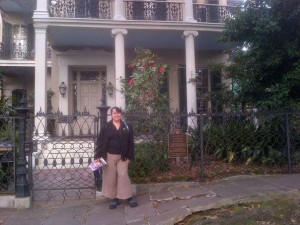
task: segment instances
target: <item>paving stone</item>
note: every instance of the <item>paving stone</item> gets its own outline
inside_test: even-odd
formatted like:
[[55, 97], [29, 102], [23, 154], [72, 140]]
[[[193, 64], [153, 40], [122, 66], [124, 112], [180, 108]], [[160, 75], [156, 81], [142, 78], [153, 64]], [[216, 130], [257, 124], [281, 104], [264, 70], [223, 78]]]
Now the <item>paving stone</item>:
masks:
[[184, 205], [188, 208], [192, 210], [194, 212], [202, 211], [215, 208], [218, 208], [224, 205], [224, 199], [218, 196], [214, 196], [212, 197], [204, 197], [193, 199], [183, 200], [182, 203]]
[[166, 201], [174, 199], [175, 197], [170, 191], [166, 190], [164, 191], [152, 193], [150, 195], [150, 200], [153, 201]]
[[116, 209], [109, 209], [109, 201], [104, 202], [98, 201], [96, 201], [96, 202], [90, 210], [87, 215], [86, 224], [89, 225], [99, 224], [108, 225], [115, 225], [119, 224], [121, 225], [126, 224], [126, 219], [125, 208], [124, 204], [120, 204]]
[[186, 217], [192, 213], [190, 209], [185, 208], [181, 208], [176, 210], [161, 214], [154, 217], [150, 217], [148, 221], [149, 221], [149, 225], [173, 225], [177, 222], [181, 221], [182, 220]]
[[149, 224], [146, 219], [144, 220], [140, 220], [135, 222], [129, 223], [126, 224], [128, 225], [149, 225]]
[[65, 204], [63, 204], [59, 206], [54, 207], [52, 212], [44, 223], [43, 225], [54, 225], [52, 224], [59, 225], [63, 225], [68, 224], [79, 225], [84, 224], [89, 210], [91, 206], [87, 204], [80, 204], [82, 202], [79, 202], [79, 204], [71, 204], [73, 202], [68, 202]]
[[7, 218], [6, 219], [3, 224], [6, 225], [20, 225], [18, 224], [27, 225], [39, 225], [43, 224], [43, 221], [48, 217], [51, 212], [47, 211], [49, 210], [41, 209], [20, 209], [15, 213]]
[[233, 182], [229, 181], [224, 181], [222, 182], [214, 184], [216, 185], [211, 185], [210, 190], [214, 193], [216, 193], [219, 197], [226, 198], [241, 198], [247, 196], [254, 196], [258, 193], [255, 193], [254, 191], [247, 188], [245, 188]]
[[187, 187], [183, 188], [175, 188], [171, 190], [172, 192], [177, 198], [182, 199], [188, 199], [197, 196], [201, 196], [209, 194], [209, 191], [203, 187]]
[[[284, 196], [292, 197], [295, 196], [300, 197], [300, 174], [295, 174], [291, 175], [255, 176], [239, 176], [220, 180], [216, 182], [193, 185], [185, 184], [181, 186], [177, 184], [172, 187], [170, 184], [160, 186], [156, 184], [156, 192], [148, 194], [142, 194], [135, 196], [139, 206], [135, 208], [130, 208], [126, 201], [121, 201], [117, 208], [112, 210], [108, 208], [111, 201], [100, 201], [94, 198], [92, 199], [70, 200], [63, 201], [60, 199], [51, 202], [47, 200], [38, 202], [34, 202], [33, 208], [29, 209], [0, 209], [0, 225], [37, 225], [41, 224], [46, 225], [92, 225], [96, 224], [107, 225], [173, 225], [192, 213], [239, 203], [269, 200], [273, 199], [279, 196], [284, 198]], [[55, 194], [59, 195], [61, 193], [46, 193], [46, 195]]]
[[17, 209], [9, 208], [0, 208], [0, 225], [4, 223], [4, 222], [8, 217], [12, 216], [16, 213], [17, 213], [18, 210]]
[[146, 204], [150, 204], [150, 199], [149, 194], [145, 194], [143, 195], [138, 195], [133, 198], [137, 201], [137, 202], [139, 206], [146, 205]]
[[234, 181], [233, 182], [242, 187], [252, 191], [258, 194], [266, 194], [272, 192], [282, 192], [289, 191], [290, 189], [286, 187], [280, 186], [282, 185], [271, 184], [266, 180], [258, 177], [254, 178], [252, 177], [248, 177], [250, 178], [241, 179]]
[[186, 206], [185, 202], [187, 201], [181, 200], [171, 200], [173, 201], [162, 202], [158, 203], [156, 208], [157, 208], [158, 213], [160, 214], [171, 211], [176, 210], [181, 208], [186, 207]]
[[283, 175], [272, 175], [263, 177], [260, 179], [264, 179], [265, 181], [270, 183], [270, 185], [278, 185], [289, 188], [300, 190], [300, 174], [287, 174]]
[[156, 209], [151, 205], [153, 204], [148, 204], [150, 205], [144, 205], [133, 208], [127, 207], [126, 206], [127, 222], [130, 223], [137, 221], [142, 220], [149, 217], [158, 215], [157, 214]]

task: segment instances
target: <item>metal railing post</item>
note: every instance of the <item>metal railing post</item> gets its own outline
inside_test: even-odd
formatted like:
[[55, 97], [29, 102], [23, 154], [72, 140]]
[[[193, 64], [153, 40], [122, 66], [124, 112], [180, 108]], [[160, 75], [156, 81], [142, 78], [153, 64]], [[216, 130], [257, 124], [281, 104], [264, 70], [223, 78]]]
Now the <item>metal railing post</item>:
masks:
[[286, 128], [286, 136], [287, 146], [288, 162], [288, 173], [291, 173], [291, 154], [290, 147], [291, 149], [290, 138], [290, 132], [289, 117], [289, 112], [287, 111], [285, 112]]
[[17, 160], [17, 166], [16, 173], [17, 177], [16, 182], [16, 196], [19, 197], [26, 197], [30, 196], [29, 188], [29, 184], [27, 178], [27, 170], [26, 165], [28, 164], [26, 158], [25, 150], [26, 132], [26, 115], [29, 110], [30, 109], [26, 107], [26, 102], [24, 98], [22, 98], [20, 102], [20, 105], [16, 110], [18, 114], [19, 120], [19, 150]]
[[200, 181], [204, 182], [203, 181], [205, 180], [204, 175], [204, 154], [203, 137], [203, 115], [201, 111], [200, 116], [200, 122], [199, 126], [200, 132], [199, 130], [200, 140], [199, 138], [200, 142], [199, 144], [200, 146]]

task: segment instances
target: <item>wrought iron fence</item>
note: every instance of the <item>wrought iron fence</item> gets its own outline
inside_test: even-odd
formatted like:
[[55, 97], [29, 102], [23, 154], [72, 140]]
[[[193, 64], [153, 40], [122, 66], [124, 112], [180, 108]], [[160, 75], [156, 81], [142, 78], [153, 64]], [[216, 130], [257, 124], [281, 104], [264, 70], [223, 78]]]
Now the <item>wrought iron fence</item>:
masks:
[[[167, 169], [169, 166], [170, 147], [168, 142], [169, 134], [178, 131], [187, 135], [188, 142], [188, 153], [186, 159], [193, 165], [200, 166], [199, 179], [205, 177], [206, 169], [205, 165], [208, 163], [209, 159], [224, 161], [230, 163], [238, 162], [247, 165], [253, 164], [269, 166], [276, 165], [285, 165], [287, 169], [286, 172], [291, 173], [295, 165], [299, 165], [300, 161], [300, 113], [294, 112], [268, 112], [256, 113], [253, 112], [249, 113], [221, 113], [191, 114], [167, 113], [158, 115], [143, 113], [145, 114], [125, 114], [125, 119], [132, 123], [135, 130], [136, 138], [136, 161], [132, 164], [135, 171], [131, 171], [133, 176], [148, 176], [152, 173], [156, 173], [160, 169]], [[225, 171], [214, 171], [221, 173]], [[150, 163], [148, 159], [152, 159]]]
[[40, 112], [35, 117], [31, 119], [32, 128], [31, 137], [33, 149], [30, 154], [31, 159], [30, 164], [30, 174], [33, 197], [36, 200], [87, 198], [91, 198], [95, 196], [95, 179], [94, 175], [88, 166], [94, 158], [94, 145], [98, 130], [98, 117], [91, 115], [87, 112], [77, 112], [71, 115], [63, 115], [62, 113], [50, 114], [45, 114]]
[[17, 143], [18, 145], [16, 130], [16, 122], [17, 118], [13, 117], [0, 117], [0, 193], [10, 193], [10, 194], [15, 192], [15, 184], [16, 178], [15, 174], [16, 170], [16, 163]]
[[[130, 165], [130, 172], [135, 181], [142, 182], [144, 178], [169, 169], [171, 164], [170, 156], [174, 158], [184, 158], [194, 166], [199, 166], [199, 180], [204, 179], [207, 169], [207, 165], [210, 159], [258, 165], [285, 165], [290, 174], [294, 168], [300, 164], [300, 112], [269, 112], [221, 113], [185, 114], [165, 112], [153, 113], [124, 113], [124, 120], [133, 125], [135, 133], [136, 155], [135, 161]], [[24, 144], [28, 163], [27, 168], [29, 181], [35, 199], [42, 199], [94, 197], [95, 191], [95, 177], [88, 167], [94, 156], [95, 143], [99, 130], [99, 122], [104, 123], [111, 116], [103, 113], [102, 117], [90, 115], [86, 112], [70, 115], [63, 115], [59, 113], [49, 115], [41, 113], [27, 120], [27, 137]], [[17, 118], [3, 117], [0, 121], [0, 138], [3, 143], [0, 144], [0, 188], [0, 193], [13, 193], [15, 188], [16, 157], [18, 153], [18, 126], [16, 122]], [[176, 147], [179, 152], [171, 152], [170, 145], [170, 134], [180, 134], [185, 136], [188, 142], [181, 142]], [[182, 153], [181, 149], [186, 147], [188, 151], [185, 156], [177, 155]], [[216, 173], [225, 171], [213, 171]]]

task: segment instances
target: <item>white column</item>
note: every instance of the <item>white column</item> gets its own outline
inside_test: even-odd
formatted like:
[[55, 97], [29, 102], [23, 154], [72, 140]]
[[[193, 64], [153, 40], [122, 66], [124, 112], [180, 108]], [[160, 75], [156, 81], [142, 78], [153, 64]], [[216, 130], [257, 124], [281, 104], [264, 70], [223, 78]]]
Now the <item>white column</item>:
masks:
[[185, 18], [184, 20], [188, 22], [196, 22], [196, 20], [194, 20], [193, 13], [193, 0], [185, 0], [185, 5], [184, 3], [185, 11]]
[[49, 17], [48, 8], [48, 0], [36, 0], [36, 11], [35, 9], [34, 13], [33, 17], [35, 18], [38, 18]]
[[124, 7], [124, 1], [122, 0], [115, 0], [114, 3], [115, 1], [114, 8], [114, 17], [112, 17], [116, 20], [125, 20], [125, 16], [124, 14], [125, 10]]
[[126, 105], [125, 104], [125, 96], [120, 92], [121, 88], [121, 80], [126, 77], [125, 76], [125, 54], [124, 37], [127, 33], [127, 29], [112, 29], [112, 34], [114, 35], [115, 41], [115, 72], [116, 86], [115, 90], [116, 90], [115, 96], [116, 100], [115, 99], [116, 106], [121, 107], [119, 108], [125, 109]]
[[[35, 25], [35, 83], [34, 88], [35, 86], [34, 93], [34, 111], [36, 116], [38, 112], [46, 113], [47, 109], [47, 92], [46, 88], [47, 70], [47, 63], [46, 59], [47, 55], [46, 56], [47, 46], [46, 48], [47, 38], [46, 34], [47, 32], [47, 26]], [[37, 134], [36, 139], [42, 138], [43, 140], [46, 130], [47, 132], [47, 119], [42, 115], [35, 117], [35, 129], [34, 134]]]
[[[191, 83], [190, 81], [195, 78], [195, 54], [194, 37], [198, 36], [198, 31], [184, 31], [183, 36], [184, 34], [185, 40], [186, 60], [186, 82], [187, 102], [187, 111], [188, 113], [193, 112], [197, 113], [196, 89], [196, 87], [195, 83]], [[191, 117], [188, 121], [188, 125], [191, 126], [193, 125], [191, 119], [190, 121]]]
[[47, 110], [47, 92], [46, 88], [47, 68], [47, 60], [46, 62], [47, 56], [47, 39], [46, 35], [47, 31], [47, 27], [45, 26], [35, 26], [35, 113], [36, 113], [41, 110], [42, 112], [46, 112]]
[[227, 4], [227, 0], [219, 0], [219, 5], [224, 6], [228, 5]]

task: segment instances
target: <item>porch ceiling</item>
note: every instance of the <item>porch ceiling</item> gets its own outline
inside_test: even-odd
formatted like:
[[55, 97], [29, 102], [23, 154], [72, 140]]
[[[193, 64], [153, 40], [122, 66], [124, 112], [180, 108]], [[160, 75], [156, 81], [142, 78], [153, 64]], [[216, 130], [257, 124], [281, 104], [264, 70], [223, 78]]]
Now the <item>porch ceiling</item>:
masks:
[[36, 7], [36, 1], [34, 0], [0, 0], [0, 7], [6, 12], [10, 12], [27, 13], [32, 13], [33, 11]]
[[[112, 36], [110, 28], [103, 28], [99, 29], [95, 28], [71, 27], [50, 27], [48, 31], [50, 45], [55, 47], [62, 48], [72, 47], [73, 48], [89, 47], [98, 48], [105, 48], [114, 49], [114, 39]], [[169, 30], [140, 30], [128, 29], [128, 33], [125, 37], [125, 44], [126, 48], [131, 48], [138, 47], [157, 49], [185, 49], [185, 42], [183, 36], [183, 31]], [[228, 46], [223, 43], [218, 43], [214, 40], [221, 34], [219, 32], [205, 31], [199, 31], [199, 35], [195, 39], [195, 46], [196, 50], [225, 50]]]

